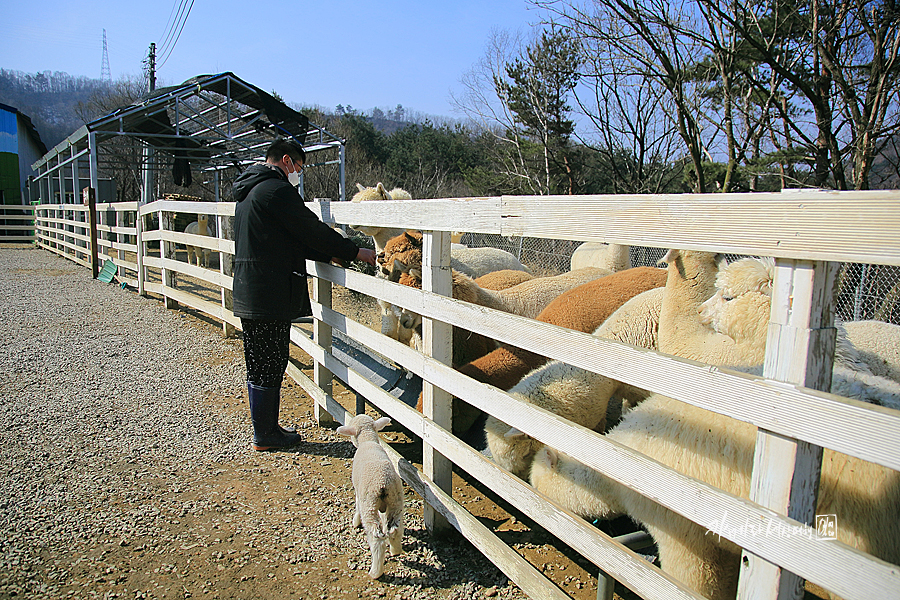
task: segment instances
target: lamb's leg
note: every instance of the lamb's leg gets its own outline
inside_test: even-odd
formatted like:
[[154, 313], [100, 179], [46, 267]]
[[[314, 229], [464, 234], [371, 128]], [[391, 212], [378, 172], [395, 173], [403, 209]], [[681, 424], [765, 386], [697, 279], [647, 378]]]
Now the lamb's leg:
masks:
[[402, 552], [402, 540], [404, 532], [404, 525], [401, 518], [399, 523], [389, 531], [390, 550], [391, 556], [399, 556]]
[[355, 502], [355, 506], [353, 515], [351, 521], [351, 526], [354, 528], [360, 528], [361, 524], [360, 501], [357, 495]]
[[383, 574], [387, 541], [383, 534], [376, 525], [374, 528], [366, 527], [366, 534], [370, 549], [372, 562], [369, 572], [369, 576], [373, 579], [377, 579]]

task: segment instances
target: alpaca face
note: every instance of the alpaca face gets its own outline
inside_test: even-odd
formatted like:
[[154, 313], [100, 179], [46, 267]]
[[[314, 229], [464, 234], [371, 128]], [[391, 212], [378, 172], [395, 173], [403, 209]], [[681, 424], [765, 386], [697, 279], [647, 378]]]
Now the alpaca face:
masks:
[[769, 259], [742, 259], [726, 266], [719, 272], [716, 282], [717, 292], [700, 307], [700, 321], [708, 325], [717, 332], [741, 341], [754, 341], [765, 340], [771, 302], [771, 292], [774, 273], [774, 262]]

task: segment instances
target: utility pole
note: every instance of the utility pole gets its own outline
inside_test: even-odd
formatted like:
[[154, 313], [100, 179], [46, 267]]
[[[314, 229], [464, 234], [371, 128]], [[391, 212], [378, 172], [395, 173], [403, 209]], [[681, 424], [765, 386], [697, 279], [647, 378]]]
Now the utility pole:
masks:
[[149, 52], [148, 64], [149, 66], [149, 91], [151, 92], [155, 90], [156, 84], [156, 46], [155, 42], [151, 42]]

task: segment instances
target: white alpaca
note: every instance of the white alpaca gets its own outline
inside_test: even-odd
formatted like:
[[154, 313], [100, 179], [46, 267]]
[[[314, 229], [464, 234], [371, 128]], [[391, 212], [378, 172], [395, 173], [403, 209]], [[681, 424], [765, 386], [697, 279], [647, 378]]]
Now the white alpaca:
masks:
[[[198, 220], [187, 225], [185, 229], [185, 233], [207, 236], [213, 235], [211, 234], [208, 222], [208, 215], [204, 214], [198, 214]], [[204, 267], [208, 266], [210, 251], [206, 248], [196, 247], [192, 245], [186, 245], [187, 253], [188, 263], [192, 264], [192, 257], [195, 257], [197, 266], [201, 266], [201, 256]]]
[[[390, 200], [410, 200], [412, 195], [400, 188], [394, 188], [389, 193], [380, 181], [375, 187], [366, 187], [361, 184], [357, 183], [358, 192], [351, 198], [351, 202], [360, 202]], [[376, 253], [384, 252], [386, 241], [404, 232], [404, 228], [392, 228], [363, 225], [348, 225], [353, 229], [367, 235], [372, 236], [375, 246]]]
[[900, 325], [871, 320], [864, 321], [852, 321], [843, 323], [843, 328], [846, 336], [856, 349], [860, 357], [868, 366], [873, 374], [891, 379], [900, 382]]
[[[551, 361], [527, 375], [508, 392], [523, 402], [535, 404], [587, 427], [596, 428], [603, 424], [611, 396], [616, 395], [622, 398], [625, 407], [635, 404], [643, 397], [643, 393], [613, 379], [577, 368], [560, 361]], [[636, 295], [621, 306], [593, 332], [593, 336], [650, 349], [657, 349], [660, 312], [665, 288], [654, 288]], [[526, 478], [532, 459], [543, 443], [512, 428], [495, 415], [489, 415], [485, 424], [485, 437], [494, 462], [519, 477]]]
[[337, 434], [349, 436], [357, 450], [353, 458], [352, 481], [355, 492], [355, 508], [351, 523], [353, 527], [363, 526], [371, 552], [371, 565], [368, 576], [377, 580], [383, 573], [386, 547], [389, 547], [392, 556], [402, 553], [402, 540], [404, 529], [404, 499], [402, 481], [380, 443], [378, 432], [390, 424], [390, 418], [384, 417], [374, 421], [369, 415], [361, 414], [352, 418], [348, 423], [337, 428]]
[[[537, 452], [531, 468], [531, 485], [567, 508], [587, 518], [611, 518], [625, 513], [646, 527], [657, 542], [662, 568], [710, 599], [734, 598], [741, 549], [732, 543], [708, 533], [704, 524], [695, 524], [563, 454], [544, 447]], [[756, 434], [754, 426], [656, 394], [629, 412], [606, 437], [634, 449], [674, 469], [737, 495], [748, 497]], [[837, 539], [895, 564], [900, 562], [900, 473], [825, 449], [818, 507], [820, 513], [837, 515], [842, 524]], [[717, 326], [722, 333], [699, 336], [707, 343], [692, 344], [687, 340], [675, 341], [678, 331], [660, 332], [660, 346], [667, 335], [667, 342], [700, 354], [707, 350], [706, 362], [728, 366], [715, 358], [716, 351], [748, 361], [757, 353], [767, 333], [769, 308], [764, 306], [772, 280], [760, 274], [770, 271], [766, 262], [739, 261], [725, 269], [719, 283], [725, 285], [704, 307], [704, 318]], [[900, 406], [900, 387], [885, 379], [855, 372], [839, 363], [832, 374], [833, 393], [890, 406]], [[717, 335], [734, 334], [733, 345], [720, 344]], [[676, 255], [672, 263], [684, 267]], [[746, 277], [742, 284], [738, 273]]]
[[[390, 200], [410, 200], [412, 195], [400, 188], [394, 188], [389, 193], [380, 181], [375, 187], [366, 187], [361, 184], [357, 183], [358, 192], [352, 197], [351, 202], [360, 202]], [[373, 238], [376, 254], [383, 254], [387, 242], [392, 238], [403, 233], [404, 229], [361, 225], [348, 225], [353, 229]], [[398, 312], [389, 302], [379, 299], [377, 300], [381, 313], [381, 333], [397, 340], [398, 332]], [[376, 269], [376, 276], [383, 278], [387, 277], [380, 269]]]
[[626, 245], [612, 244], [607, 244], [599, 242], [585, 242], [575, 249], [570, 259], [570, 270], [588, 267], [595, 267], [607, 269], [614, 272], [622, 271], [631, 268], [630, 253], [630, 247]]

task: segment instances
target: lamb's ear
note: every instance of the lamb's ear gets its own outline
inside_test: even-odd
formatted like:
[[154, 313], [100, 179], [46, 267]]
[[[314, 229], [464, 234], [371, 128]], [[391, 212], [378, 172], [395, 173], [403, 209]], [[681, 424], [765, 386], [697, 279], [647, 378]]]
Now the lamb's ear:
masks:
[[504, 438], [509, 439], [516, 439], [528, 436], [516, 428], [512, 427], [509, 431], [504, 434]]
[[669, 249], [663, 258], [662, 257], [656, 264], [665, 263], [669, 264], [675, 261], [680, 251], [676, 249]]
[[392, 199], [390, 195], [385, 188], [381, 182], [378, 182], [376, 188], [377, 192], [382, 199], [387, 200]]
[[374, 421], [374, 428], [376, 431], [380, 431], [391, 424], [391, 419], [388, 417], [382, 417]]
[[367, 188], [360, 183], [358, 183], [356, 184], [359, 191], [363, 191]]
[[336, 433], [340, 435], [347, 436], [355, 436], [358, 432], [356, 428], [352, 426], [348, 425], [341, 425], [336, 429]]
[[410, 276], [414, 277], [415, 278], [419, 281], [421, 282], [423, 278], [421, 269], [415, 268], [410, 268], [408, 271]]

